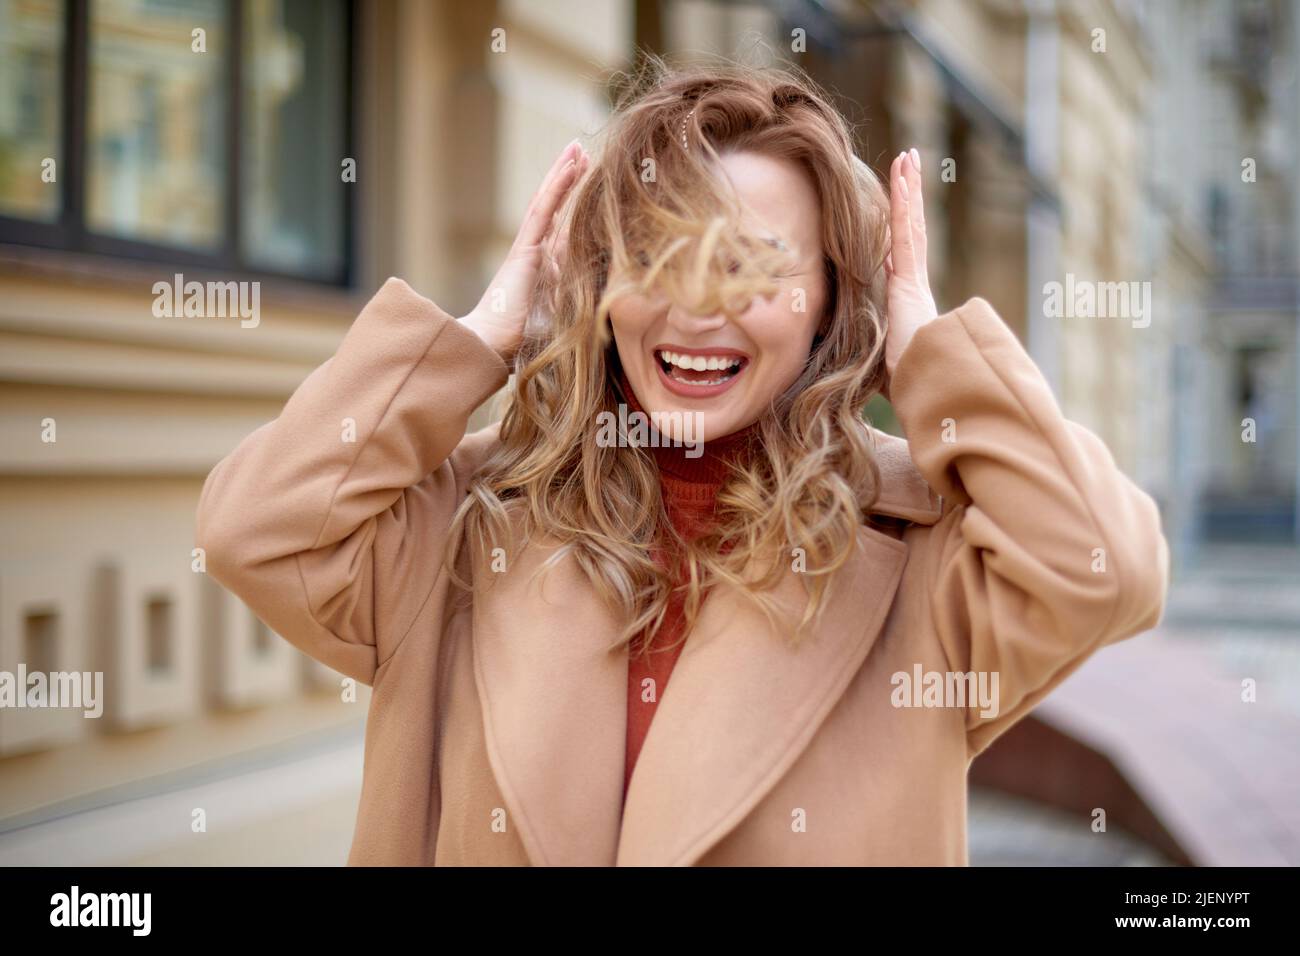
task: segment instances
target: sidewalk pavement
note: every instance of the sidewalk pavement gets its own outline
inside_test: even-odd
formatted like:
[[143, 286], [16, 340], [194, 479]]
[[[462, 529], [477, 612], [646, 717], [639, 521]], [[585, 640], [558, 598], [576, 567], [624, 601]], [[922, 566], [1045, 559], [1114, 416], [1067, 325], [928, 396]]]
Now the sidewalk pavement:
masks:
[[[1192, 861], [1199, 865], [1300, 865], [1300, 552], [1293, 548], [1237, 546], [1207, 547], [1198, 564], [1173, 583], [1165, 616], [1156, 630], [1101, 650], [1045, 700], [1030, 716], [1103, 755], [1128, 781]], [[972, 863], [1010, 861], [1087, 865], [1126, 857], [1136, 864], [1159, 859], [1089, 840], [1088, 821], [991, 792], [974, 791], [970, 826]], [[1245, 681], [1253, 681], [1254, 703], [1244, 700]]]

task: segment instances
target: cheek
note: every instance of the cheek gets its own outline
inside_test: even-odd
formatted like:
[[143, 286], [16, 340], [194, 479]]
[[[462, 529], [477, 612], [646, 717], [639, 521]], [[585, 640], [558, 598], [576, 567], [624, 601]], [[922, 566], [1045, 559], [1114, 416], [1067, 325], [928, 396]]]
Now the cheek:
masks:
[[763, 303], [753, 310], [748, 328], [749, 334], [769, 360], [769, 366], [780, 373], [786, 384], [796, 378], [807, 358], [815, 335], [822, 320], [827, 300], [825, 289], [819, 286], [810, 288], [800, 295], [800, 286], [786, 290], [770, 302]]
[[635, 335], [645, 332], [653, 325], [658, 317], [667, 310], [666, 304], [647, 296], [632, 294], [628, 294], [611, 301], [609, 314], [611, 323], [620, 334]]
[[650, 310], [641, 303], [624, 299], [612, 302], [609, 313], [609, 319], [615, 342], [625, 366], [629, 357], [624, 353], [624, 349], [635, 351], [639, 349], [639, 344], [652, 322], [653, 316]]

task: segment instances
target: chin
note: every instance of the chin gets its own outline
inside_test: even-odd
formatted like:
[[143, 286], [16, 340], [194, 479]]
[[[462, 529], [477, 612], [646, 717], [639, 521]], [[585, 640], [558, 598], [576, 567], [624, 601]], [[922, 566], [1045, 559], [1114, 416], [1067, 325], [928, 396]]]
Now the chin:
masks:
[[702, 432], [705, 441], [721, 438], [741, 429], [743, 425], [741, 421], [737, 416], [729, 414], [711, 414], [705, 411], [702, 424]]

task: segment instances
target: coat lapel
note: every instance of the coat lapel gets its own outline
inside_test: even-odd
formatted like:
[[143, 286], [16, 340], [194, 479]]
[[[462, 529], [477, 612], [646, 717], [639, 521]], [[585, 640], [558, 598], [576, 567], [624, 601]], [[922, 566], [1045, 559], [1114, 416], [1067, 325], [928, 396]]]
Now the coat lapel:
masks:
[[616, 857], [623, 785], [626, 726], [627, 654], [607, 650], [619, 631], [618, 623], [572, 560], [557, 560], [545, 579], [534, 579], [534, 572], [555, 550], [535, 542], [517, 556], [507, 573], [491, 575], [493, 585], [474, 602], [473, 623], [475, 677], [482, 710], [489, 759], [509, 814], [533, 865], [613, 865]]
[[[883, 626], [907, 559], [904, 542], [863, 526], [855, 554], [836, 575], [823, 619], [794, 650], [747, 598], [721, 586], [707, 599], [658, 706], [623, 805], [622, 792], [626, 729], [627, 651], [608, 651], [619, 624], [571, 560], [557, 561], [544, 583], [529, 579], [553, 549], [534, 544], [475, 602], [474, 661], [490, 763], [528, 856], [537, 865], [688, 865], [695, 862], [744, 818], [798, 758], [864, 661]], [[932, 525], [942, 506], [912, 465], [904, 440], [874, 433], [885, 486], [874, 513]], [[806, 600], [801, 582], [793, 571], [773, 593], [781, 607], [796, 617]]]
[[[858, 554], [838, 573], [823, 619], [797, 649], [790, 646], [784, 632], [774, 632], [759, 610], [735, 590], [718, 590], [709, 597], [664, 690], [629, 786], [618, 857], [619, 865], [691, 865], [747, 815], [798, 758], [867, 656], [893, 599], [905, 561], [906, 545], [879, 532], [861, 529]], [[779, 599], [794, 617], [807, 599], [801, 583], [793, 572], [776, 589]]]

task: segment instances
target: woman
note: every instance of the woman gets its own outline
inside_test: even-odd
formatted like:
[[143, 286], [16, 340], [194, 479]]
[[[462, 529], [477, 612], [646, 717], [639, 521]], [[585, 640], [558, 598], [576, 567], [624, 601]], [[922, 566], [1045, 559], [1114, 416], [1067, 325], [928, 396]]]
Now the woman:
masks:
[[[211, 573], [297, 648], [373, 689], [352, 864], [964, 864], [968, 763], [1099, 647], [1154, 626], [1163, 608], [1168, 559], [1157, 510], [1089, 431], [1064, 419], [1033, 362], [983, 298], [938, 316], [927, 280], [921, 158], [914, 149], [892, 160], [887, 193], [853, 153], [846, 123], [806, 79], [783, 71], [712, 67], [663, 72], [649, 91], [619, 107], [597, 161], [573, 143], [556, 160], [533, 200], [509, 255], [476, 309], [458, 320], [393, 278], [368, 302], [335, 355], [305, 380], [277, 419], [254, 432], [208, 476], [196, 528]], [[517, 379], [501, 423], [466, 436], [469, 414], [506, 383], [512, 367]], [[859, 411], [881, 389], [890, 396], [907, 441], [866, 426]], [[607, 428], [612, 413], [651, 415], [655, 429]]]

